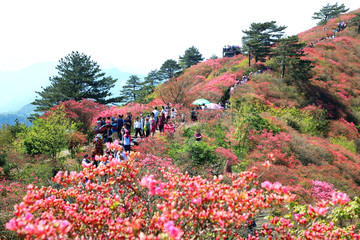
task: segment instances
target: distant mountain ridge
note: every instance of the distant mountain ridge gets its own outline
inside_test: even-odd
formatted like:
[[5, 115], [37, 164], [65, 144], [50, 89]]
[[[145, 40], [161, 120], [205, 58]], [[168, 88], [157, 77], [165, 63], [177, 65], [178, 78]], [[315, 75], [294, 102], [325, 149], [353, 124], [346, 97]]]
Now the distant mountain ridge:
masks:
[[3, 123], [4, 124], [14, 125], [17, 118], [18, 121], [19, 119], [19, 122], [24, 123], [24, 121], [27, 125], [30, 124], [26, 119], [33, 113], [36, 108], [37, 107], [31, 104], [27, 104], [17, 111], [15, 112], [4, 113], [0, 113], [0, 127]]
[[[34, 101], [36, 97], [36, 91], [41, 91], [42, 87], [46, 87], [50, 84], [49, 77], [57, 75], [57, 71], [55, 68], [58, 63], [54, 61], [50, 61], [46, 62], [38, 63], [23, 69], [16, 71], [0, 71], [0, 81], [2, 92], [0, 99], [0, 114], [4, 115], [5, 114], [9, 116], [24, 106]], [[116, 68], [110, 68], [108, 69], [101, 69], [106, 75], [118, 79], [118, 80], [115, 86], [111, 91], [114, 96], [118, 96], [122, 87], [131, 74], [132, 76], [134, 73], [123, 72]], [[139, 77], [143, 77], [142, 75], [138, 75]]]

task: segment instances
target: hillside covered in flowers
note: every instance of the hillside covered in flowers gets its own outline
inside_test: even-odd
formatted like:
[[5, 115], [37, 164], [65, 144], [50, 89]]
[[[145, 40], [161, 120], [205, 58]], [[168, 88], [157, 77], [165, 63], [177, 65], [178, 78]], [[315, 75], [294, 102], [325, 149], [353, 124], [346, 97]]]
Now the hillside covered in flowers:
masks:
[[[185, 69], [175, 77], [157, 86], [144, 103], [130, 103], [121, 107], [100, 104], [88, 99], [65, 101], [51, 108], [36, 120], [33, 127], [18, 125], [1, 129], [1, 140], [5, 147], [1, 148], [0, 157], [8, 162], [1, 170], [0, 200], [4, 203], [1, 207], [0, 236], [9, 239], [18, 237], [28, 239], [360, 239], [360, 137], [359, 133], [360, 115], [360, 40], [358, 10], [329, 20], [326, 25], [317, 26], [297, 36], [303, 45], [301, 59], [312, 64], [305, 76], [300, 74], [302, 69], [283, 68], [272, 55], [262, 62], [256, 62], [247, 55], [210, 59]], [[168, 117], [162, 131], [151, 125], [141, 130], [138, 121], [152, 122], [155, 106], [160, 110], [163, 105], [165, 109], [159, 116]], [[121, 116], [130, 117], [130, 127], [110, 136], [113, 120]], [[204, 99], [226, 107], [217, 109], [195, 109], [195, 99]], [[102, 119], [109, 127], [102, 132]], [[168, 103], [173, 110], [165, 110]]]

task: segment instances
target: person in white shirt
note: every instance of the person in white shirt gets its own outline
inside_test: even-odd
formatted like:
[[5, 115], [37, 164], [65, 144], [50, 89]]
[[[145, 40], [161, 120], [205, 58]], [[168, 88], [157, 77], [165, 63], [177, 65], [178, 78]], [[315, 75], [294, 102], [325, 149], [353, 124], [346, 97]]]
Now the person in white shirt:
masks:
[[155, 107], [155, 108], [152, 112], [154, 115], [154, 117], [156, 125], [158, 124], [158, 120], [159, 110], [158, 112], [157, 107]]
[[142, 134], [142, 128], [141, 119], [140, 121], [139, 117], [136, 117], [134, 122], [135, 136], [136, 138], [138, 135], [139, 134], [141, 138]]

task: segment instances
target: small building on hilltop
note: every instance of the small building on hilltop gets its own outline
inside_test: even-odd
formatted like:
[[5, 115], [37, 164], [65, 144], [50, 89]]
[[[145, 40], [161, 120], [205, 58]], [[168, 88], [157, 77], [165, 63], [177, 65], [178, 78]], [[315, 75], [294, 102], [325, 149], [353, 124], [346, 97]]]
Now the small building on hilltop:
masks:
[[229, 46], [224, 46], [223, 51], [223, 57], [231, 57], [235, 56], [239, 54], [241, 54], [241, 50], [239, 46], [231, 46], [227, 45]]

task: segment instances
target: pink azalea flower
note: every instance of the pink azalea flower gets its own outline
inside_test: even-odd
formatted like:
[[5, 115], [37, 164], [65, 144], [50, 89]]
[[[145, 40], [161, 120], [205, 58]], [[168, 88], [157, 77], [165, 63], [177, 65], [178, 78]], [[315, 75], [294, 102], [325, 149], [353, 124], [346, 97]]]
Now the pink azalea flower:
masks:
[[347, 194], [340, 192], [335, 192], [334, 194], [333, 192], [332, 198], [332, 202], [334, 205], [339, 204], [345, 204], [349, 202], [350, 200], [348, 196], [347, 195]]
[[271, 182], [267, 181], [266, 181], [262, 183], [261, 182], [261, 187], [266, 189], [268, 191], [272, 190], [273, 184]]
[[199, 198], [192, 199], [192, 203], [200, 205], [202, 204], [202, 200], [200, 196]]
[[180, 229], [175, 226], [174, 227], [174, 222], [172, 221], [170, 221], [164, 224], [164, 229], [167, 234], [168, 234], [171, 239], [180, 239], [183, 234], [183, 233]]

